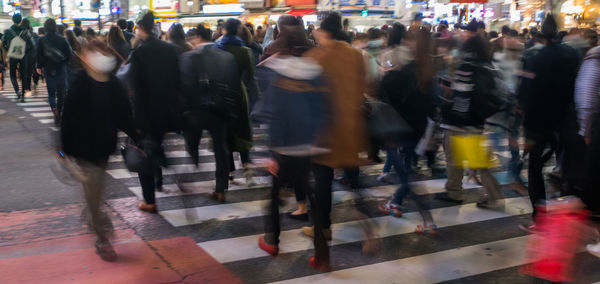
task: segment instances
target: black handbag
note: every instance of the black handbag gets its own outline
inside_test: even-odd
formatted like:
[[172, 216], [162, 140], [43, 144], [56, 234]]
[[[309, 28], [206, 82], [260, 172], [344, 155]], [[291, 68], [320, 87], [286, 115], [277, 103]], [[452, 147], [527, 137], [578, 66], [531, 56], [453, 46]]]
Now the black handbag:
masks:
[[385, 140], [386, 139], [398, 139], [408, 134], [414, 132], [412, 128], [400, 114], [390, 105], [381, 101], [373, 100], [367, 102], [367, 109], [368, 113], [367, 120], [369, 133], [372, 138]]
[[127, 168], [130, 172], [143, 173], [141, 174], [149, 173], [153, 173], [154, 169], [154, 161], [151, 156], [146, 153], [143, 149], [134, 144], [131, 141], [121, 146], [121, 153], [123, 157], [124, 162]]

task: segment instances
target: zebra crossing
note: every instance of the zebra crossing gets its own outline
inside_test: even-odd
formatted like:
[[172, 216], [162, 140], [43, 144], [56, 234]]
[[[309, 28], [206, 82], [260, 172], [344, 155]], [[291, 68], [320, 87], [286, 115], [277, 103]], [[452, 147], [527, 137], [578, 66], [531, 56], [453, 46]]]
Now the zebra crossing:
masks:
[[[200, 164], [193, 165], [181, 136], [171, 133], [166, 135], [163, 145], [169, 166], [163, 170], [164, 182], [163, 191], [156, 193], [159, 214], [172, 228], [195, 239], [197, 245], [247, 283], [433, 283], [449, 281], [515, 267], [524, 264], [528, 235], [517, 228], [518, 223], [528, 219], [532, 209], [527, 197], [520, 196], [504, 186], [505, 206], [502, 210], [489, 210], [478, 208], [475, 203], [483, 193], [482, 187], [465, 179], [463, 184], [467, 198], [461, 205], [435, 198], [443, 193], [446, 180], [443, 175], [429, 176], [421, 174], [412, 183], [415, 192], [430, 201], [431, 212], [439, 230], [439, 237], [415, 234], [414, 229], [422, 220], [414, 205], [408, 200], [402, 219], [388, 216], [377, 211], [377, 206], [389, 198], [397, 188], [397, 184], [378, 183], [376, 178], [384, 166], [380, 164], [360, 168], [365, 188], [359, 192], [347, 190], [336, 181], [334, 185], [332, 216], [333, 239], [330, 243], [333, 272], [321, 273], [308, 267], [308, 259], [313, 253], [312, 240], [301, 234], [301, 228], [309, 223], [286, 218], [285, 213], [297, 207], [292, 191], [283, 190], [282, 197], [285, 205], [279, 210], [282, 214], [280, 256], [272, 257], [257, 247], [258, 237], [264, 233], [264, 222], [267, 215], [271, 178], [258, 168], [252, 185], [248, 186], [239, 169], [227, 192], [227, 203], [220, 204], [207, 198], [215, 186], [214, 174], [215, 164], [209, 138], [202, 138], [199, 152]], [[110, 155], [107, 171], [108, 176], [125, 185], [132, 195], [142, 199], [142, 191], [135, 173], [127, 171], [121, 155]], [[27, 97], [25, 103], [15, 103], [32, 118], [56, 131], [46, 96], [41, 92], [38, 96]], [[382, 243], [384, 249], [372, 255], [361, 254], [361, 243], [367, 239], [363, 230], [365, 219], [375, 228], [375, 238]], [[269, 155], [265, 143], [265, 127], [255, 127], [254, 132], [255, 145], [250, 154], [257, 165]], [[356, 202], [363, 202], [368, 209], [370, 215], [366, 218], [356, 212]], [[500, 170], [494, 173], [500, 184], [508, 184], [507, 171]], [[498, 155], [503, 162], [511, 155], [505, 151]], [[127, 136], [123, 133], [119, 133], [119, 143], [125, 143]], [[14, 93], [2, 93], [5, 98], [16, 99]], [[242, 166], [236, 156], [236, 169]]]
[[[40, 123], [44, 125], [49, 125], [52, 130], [56, 131], [59, 129], [50, 125], [54, 124], [53, 114], [48, 102], [47, 89], [41, 84], [37, 86], [36, 94], [25, 97], [25, 102], [16, 102], [16, 105], [20, 107], [32, 117], [36, 119]], [[12, 91], [9, 90], [1, 92], [3, 97], [13, 100], [17, 101], [17, 95]]]
[[[200, 162], [197, 167], [192, 165], [182, 137], [169, 133], [163, 145], [170, 165], [163, 170], [165, 181], [162, 192], [156, 192], [158, 214], [176, 230], [190, 234], [205, 251], [248, 283], [267, 283], [271, 282], [292, 283], [305, 283], [312, 281], [323, 283], [391, 283], [395, 276], [416, 281], [398, 283], [431, 283], [455, 279], [521, 265], [525, 261], [523, 249], [527, 241], [527, 234], [517, 229], [519, 222], [527, 219], [532, 211], [529, 200], [504, 187], [505, 207], [501, 210], [487, 210], [478, 208], [475, 203], [482, 194], [482, 186], [464, 180], [464, 188], [469, 197], [464, 204], [455, 204], [434, 198], [443, 193], [446, 180], [443, 176], [437, 177], [421, 177], [412, 183], [416, 192], [431, 200], [431, 212], [442, 234], [446, 230], [462, 234], [469, 235], [469, 230], [461, 231], [460, 227], [498, 224], [510, 227], [511, 235], [507, 236], [492, 234], [481, 242], [468, 236], [472, 241], [461, 246], [403, 258], [401, 254], [386, 261], [378, 261], [361, 255], [362, 262], [354, 263], [349, 267], [335, 264], [339, 250], [352, 250], [360, 252], [360, 243], [366, 240], [362, 227], [365, 220], [356, 214], [354, 203], [363, 200], [372, 213], [367, 220], [376, 228], [377, 239], [384, 241], [397, 238], [422, 239], [439, 242], [438, 246], [443, 247], [443, 234], [439, 241], [430, 236], [420, 236], [414, 233], [415, 226], [422, 223], [421, 217], [414, 206], [407, 204], [406, 211], [402, 219], [384, 215], [376, 210], [377, 206], [391, 196], [397, 188], [398, 184], [384, 184], [374, 181], [384, 165], [380, 164], [362, 167], [363, 179], [367, 184], [359, 196], [356, 192], [346, 190], [339, 184], [334, 184], [332, 218], [333, 239], [330, 243], [334, 271], [322, 274], [308, 267], [308, 258], [312, 253], [312, 240], [301, 234], [301, 228], [310, 223], [287, 219], [285, 213], [296, 208], [295, 198], [291, 192], [283, 192], [282, 223], [280, 255], [273, 258], [257, 246], [257, 240], [264, 232], [264, 223], [269, 202], [270, 178], [266, 173], [258, 171], [252, 186], [247, 186], [241, 172], [237, 172], [227, 194], [228, 203], [220, 204], [207, 198], [215, 186], [214, 175], [215, 165], [208, 138], [203, 138], [199, 152]], [[113, 178], [124, 182], [135, 196], [142, 199], [142, 193], [135, 174], [126, 170], [119, 155], [110, 156], [108, 173]], [[255, 148], [250, 152], [254, 161], [267, 157], [267, 149], [264, 145], [264, 129], [255, 128]], [[422, 272], [443, 264], [437, 257], [444, 259], [459, 258], [451, 263], [454, 270], [440, 270], [431, 275], [416, 275], [405, 268], [412, 267]], [[508, 184], [507, 171], [499, 171], [494, 173], [501, 184]], [[498, 155], [504, 161], [510, 156], [508, 152], [503, 152]], [[306, 266], [306, 269], [284, 269], [288, 266]], [[383, 249], [399, 250], [400, 246]], [[187, 177], [184, 182], [179, 181], [180, 176]], [[390, 277], [378, 276], [382, 271]], [[407, 265], [402, 270], [395, 265]], [[121, 134], [120, 141], [125, 141], [125, 135]], [[236, 158], [236, 169], [241, 166]], [[470, 263], [479, 263], [472, 268]], [[268, 268], [273, 267], [272, 273]]]

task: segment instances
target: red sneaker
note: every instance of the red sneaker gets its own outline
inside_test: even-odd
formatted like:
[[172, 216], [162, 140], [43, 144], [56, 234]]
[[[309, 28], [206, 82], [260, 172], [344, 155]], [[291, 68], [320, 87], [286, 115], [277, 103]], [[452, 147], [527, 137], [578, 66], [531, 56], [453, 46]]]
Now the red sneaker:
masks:
[[402, 213], [401, 209], [398, 205], [394, 204], [390, 201], [383, 203], [379, 206], [379, 210], [384, 213], [395, 217], [402, 217]]
[[278, 255], [279, 249], [278, 245], [277, 244], [273, 245], [269, 244], [264, 240], [264, 236], [260, 236], [258, 242], [258, 246], [263, 250], [270, 254], [270, 255], [274, 256]]

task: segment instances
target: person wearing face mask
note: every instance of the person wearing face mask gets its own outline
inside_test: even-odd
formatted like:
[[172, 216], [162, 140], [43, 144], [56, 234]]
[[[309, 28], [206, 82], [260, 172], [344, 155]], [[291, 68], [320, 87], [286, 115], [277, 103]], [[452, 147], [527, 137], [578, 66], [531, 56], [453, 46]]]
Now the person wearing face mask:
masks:
[[118, 128], [133, 138], [135, 134], [132, 117], [132, 113], [125, 89], [111, 72], [118, 62], [104, 42], [94, 40], [89, 42], [84, 49], [81, 58], [85, 69], [77, 73], [71, 82], [64, 104], [63, 115], [61, 123], [61, 137], [63, 153], [75, 160], [83, 178], [81, 179], [86, 203], [86, 215], [89, 228], [94, 232], [97, 238], [95, 245], [97, 253], [106, 261], [115, 261], [117, 256], [109, 240], [112, 230], [112, 225], [109, 217], [102, 209], [103, 200], [104, 174], [109, 156], [116, 149]]

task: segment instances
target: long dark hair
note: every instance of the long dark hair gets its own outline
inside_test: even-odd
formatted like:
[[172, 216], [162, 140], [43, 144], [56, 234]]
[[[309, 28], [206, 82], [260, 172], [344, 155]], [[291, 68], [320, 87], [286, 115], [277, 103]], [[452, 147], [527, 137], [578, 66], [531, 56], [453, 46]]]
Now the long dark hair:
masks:
[[462, 51], [466, 54], [470, 54], [472, 58], [477, 61], [484, 62], [489, 62], [491, 61], [489, 49], [488, 45], [479, 34], [471, 37], [466, 41], [464, 43], [462, 47]]
[[393, 47], [399, 45], [404, 37], [406, 33], [406, 27], [400, 23], [396, 22], [397, 23], [394, 23], [390, 32], [389, 31], [389, 36], [387, 44], [388, 47]]
[[173, 43], [182, 46], [186, 45], [185, 37], [185, 33], [182, 25], [178, 23], [175, 23], [169, 28], [168, 33], [168, 39]]
[[422, 92], [426, 93], [431, 90], [434, 71], [433, 61], [431, 53], [432, 51], [432, 40], [430, 31], [426, 28], [420, 27], [420, 28], [412, 30], [409, 35], [412, 39], [416, 41], [415, 60], [417, 71], [417, 79], [419, 88]]
[[122, 31], [118, 26], [114, 25], [110, 27], [107, 39], [108, 44], [112, 46], [126, 42]]
[[65, 36], [67, 40], [67, 41], [71, 47], [71, 49], [75, 52], [79, 52], [81, 51], [81, 47], [80, 43], [72, 30], [68, 30], [66, 31], [65, 32]]
[[281, 32], [277, 41], [273, 42], [273, 46], [274, 50], [278, 50], [279, 53], [285, 55], [300, 56], [312, 47], [310, 43], [307, 38], [306, 34], [302, 26], [281, 26]]
[[31, 30], [31, 27], [29, 19], [26, 18], [21, 21], [21, 28], [24, 30]]

